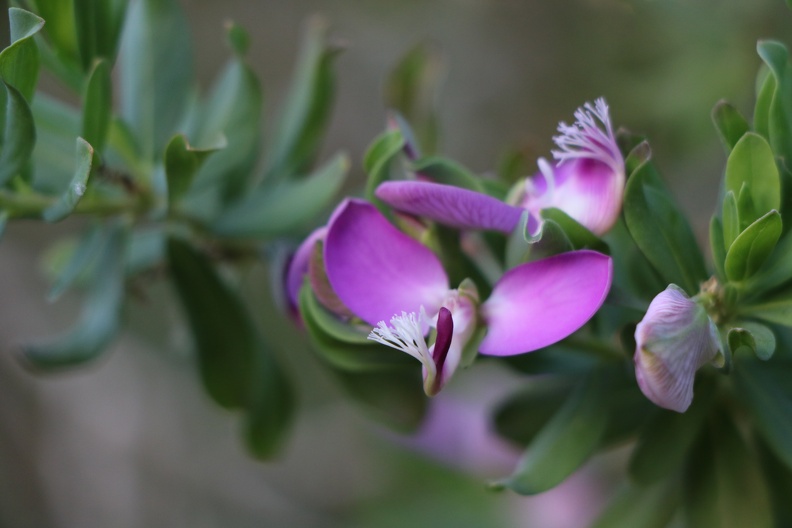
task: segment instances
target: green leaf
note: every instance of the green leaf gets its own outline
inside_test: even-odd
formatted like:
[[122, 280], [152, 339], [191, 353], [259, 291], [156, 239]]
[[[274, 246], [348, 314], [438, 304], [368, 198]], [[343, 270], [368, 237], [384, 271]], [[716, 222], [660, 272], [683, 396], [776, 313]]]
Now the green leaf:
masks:
[[250, 38], [248, 33], [244, 28], [233, 21], [228, 21], [225, 23], [226, 35], [228, 43], [232, 50], [237, 56], [242, 57], [247, 54], [250, 44]]
[[71, 179], [74, 159], [75, 138], [80, 135], [80, 115], [75, 109], [42, 93], [38, 93], [30, 107], [35, 125], [35, 144], [32, 156], [34, 171], [31, 184], [36, 190], [48, 194], [57, 194], [63, 192]]
[[403, 368], [360, 373], [331, 369], [332, 373], [346, 393], [350, 397], [372, 418], [401, 431], [414, 431], [420, 424], [426, 412], [428, 400], [423, 394], [420, 368], [410, 366], [410, 368]]
[[714, 264], [718, 278], [723, 282], [725, 279], [725, 274], [724, 265], [726, 253], [726, 248], [724, 242], [726, 229], [723, 226], [720, 219], [714, 214], [711, 219], [709, 232], [710, 246]]
[[93, 147], [81, 138], [77, 138], [76, 145], [76, 150], [77, 166], [68, 188], [55, 203], [45, 209], [42, 213], [42, 218], [48, 222], [56, 222], [61, 220], [70, 214], [74, 209], [86, 191], [91, 170], [94, 153]]
[[788, 468], [792, 468], [792, 385], [789, 381], [792, 377], [792, 364], [778, 361], [770, 361], [766, 363], [746, 360], [738, 362], [734, 370], [736, 397], [744, 404], [751, 414], [754, 424], [774, 453], [785, 463]]
[[747, 348], [749, 352], [755, 354], [760, 360], [767, 360], [771, 358], [776, 348], [776, 342], [774, 334], [769, 328], [761, 324], [747, 321], [745, 322], [739, 322], [729, 329], [727, 336], [727, 343], [733, 356], [737, 354], [739, 349], [743, 347]]
[[761, 303], [744, 306], [740, 306], [739, 313], [742, 315], [761, 319], [765, 321], [778, 324], [792, 328], [792, 298], [786, 294], [782, 294], [768, 299]]
[[327, 25], [321, 18], [315, 17], [308, 22], [303, 39], [300, 57], [294, 74], [289, 92], [289, 97], [279, 126], [273, 135], [274, 141], [270, 149], [270, 157], [267, 164], [266, 179], [278, 181], [283, 178], [307, 173], [318, 154], [321, 139], [330, 116], [334, 94], [334, 75], [331, 64], [342, 48], [327, 43]]
[[760, 269], [746, 285], [746, 290], [753, 295], [770, 291], [792, 278], [792, 234], [788, 233], [781, 237], [773, 252]]
[[542, 221], [538, 232], [532, 236], [528, 231], [529, 214], [526, 210], [521, 217], [520, 222], [508, 238], [506, 249], [506, 267], [511, 268], [526, 262], [539, 260], [554, 255], [570, 251], [575, 249], [569, 237], [561, 226], [556, 222], [550, 219]]
[[659, 408], [652, 416], [641, 433], [629, 463], [629, 474], [638, 485], [647, 486], [662, 480], [681, 468], [704, 425], [707, 417], [716, 399], [717, 386], [709, 379], [699, 379], [692, 404], [685, 413], [679, 413]]
[[27, 2], [28, 5], [34, 3], [33, 9], [46, 21], [43, 31], [47, 41], [54, 47], [53, 55], [58, 57], [62, 61], [76, 62], [78, 56], [75, 28], [73, 0], [34, 0], [34, 2]]
[[171, 238], [167, 243], [167, 253], [173, 282], [187, 317], [194, 339], [200, 373], [207, 392], [219, 405], [229, 408], [246, 408], [251, 400], [257, 356], [264, 353], [262, 343], [248, 311], [237, 294], [226, 285], [207, 258], [183, 241]]
[[594, 373], [576, 387], [560, 409], [535, 437], [512, 475], [494, 485], [504, 486], [520, 494], [527, 495], [537, 494], [550, 489], [559, 484], [576, 470], [600, 447], [602, 439], [607, 427], [607, 421], [600, 412], [608, 395], [608, 389], [601, 381], [601, 377]]
[[709, 430], [690, 454], [682, 492], [687, 526], [706, 528], [738, 528], [746, 526], [770, 528], [773, 524], [766, 486], [758, 469], [756, 457], [729, 416], [724, 413], [718, 413], [708, 419]]
[[524, 388], [497, 405], [494, 414], [493, 422], [496, 432], [505, 438], [520, 445], [529, 445], [536, 436], [555, 415], [562, 406], [575, 385], [575, 379], [568, 376], [547, 376], [533, 379], [527, 383]]
[[650, 160], [637, 168], [628, 180], [625, 192], [624, 211], [625, 222], [632, 237], [641, 251], [666, 282], [681, 285], [690, 296], [698, 293], [699, 283], [708, 277], [701, 253], [689, 224], [664, 186]]
[[0, 210], [0, 240], [1, 240], [6, 228], [7, 222], [9, 218], [9, 213], [6, 211]]
[[665, 528], [671, 521], [680, 498], [677, 487], [677, 483], [673, 480], [659, 483], [650, 487], [625, 487], [618, 494], [606, 507], [593, 524], [591, 528]]
[[[413, 162], [412, 169], [414, 172], [419, 173], [436, 183], [451, 185], [483, 193], [485, 189], [479, 177], [460, 164], [452, 160], [441, 157], [429, 157]], [[496, 196], [501, 199], [505, 196]]]
[[224, 148], [226, 144], [222, 144], [211, 147], [200, 149], [191, 146], [184, 135], [178, 133], [169, 142], [164, 154], [165, 171], [168, 189], [168, 203], [173, 205], [188, 191], [196, 174], [209, 155]]
[[541, 210], [541, 217], [546, 221], [552, 221], [560, 227], [567, 237], [571, 244], [573, 249], [577, 250], [582, 249], [592, 249], [607, 254], [611, 253], [606, 243], [601, 239], [560, 209], [551, 208]]
[[120, 324], [120, 315], [124, 294], [124, 279], [123, 270], [126, 230], [118, 225], [114, 225], [104, 232], [102, 247], [95, 269], [95, 274], [91, 277], [86, 301], [77, 323], [73, 329], [65, 335], [47, 344], [24, 346], [24, 357], [35, 368], [45, 370], [59, 369], [78, 365], [97, 358], [117, 334]]
[[365, 330], [342, 321], [319, 304], [309, 285], [305, 284], [301, 290], [299, 305], [301, 315], [317, 354], [335, 369], [352, 372], [379, 370], [408, 366], [418, 367], [418, 363], [410, 356], [394, 349], [376, 344], [367, 338], [371, 328], [367, 326]]
[[731, 281], [738, 282], [753, 276], [773, 251], [780, 237], [782, 230], [782, 224], [780, 214], [776, 211], [771, 211], [753, 223], [738, 236], [728, 250], [725, 261], [725, 270], [727, 278]]
[[247, 238], [276, 236], [306, 228], [314, 218], [328, 207], [340, 189], [349, 170], [349, 161], [345, 155], [339, 154], [315, 173], [307, 178], [284, 182], [273, 188], [259, 188], [230, 208], [214, 225], [213, 230], [220, 235]]
[[0, 187], [14, 176], [22, 172], [32, 154], [36, 140], [36, 133], [32, 113], [23, 95], [15, 88], [8, 84], [4, 83], [4, 96], [0, 106], [5, 106], [5, 123], [3, 129], [3, 142], [0, 148]]
[[5, 83], [14, 87], [21, 93], [28, 102], [31, 100], [37, 83], [39, 68], [39, 52], [33, 38], [35, 34], [40, 31], [44, 24], [44, 20], [34, 14], [22, 9], [11, 7], [9, 13], [11, 36], [11, 45], [0, 52], [0, 76]]
[[122, 38], [120, 68], [121, 114], [140, 146], [141, 157], [152, 162], [169, 140], [182, 117], [193, 80], [192, 67], [192, 55], [187, 23], [178, 2], [174, 0], [139, 0], [130, 6]]
[[[750, 191], [756, 217], [763, 215], [772, 209], [779, 210], [781, 203], [780, 198], [781, 186], [779, 173], [777, 169], [773, 152], [766, 140], [757, 134], [748, 132], [736, 144], [727, 161], [725, 179], [726, 191], [731, 191], [738, 197], [745, 183]], [[744, 211], [740, 210], [740, 215], [743, 222], [752, 222], [755, 218], [744, 218]]]
[[127, 6], [128, 0], [73, 0], [74, 6], [74, 15], [79, 53], [84, 72], [90, 70], [96, 59], [104, 59], [113, 64], [116, 55], [119, 37]]
[[792, 494], [792, 470], [783, 464], [771, 451], [764, 442], [758, 441], [757, 448], [760, 454], [764, 476], [767, 482], [774, 509], [774, 517], [776, 522], [776, 526], [788, 526], [792, 525], [792, 504], [788, 499]]
[[769, 130], [770, 108], [776, 89], [775, 77], [771, 75], [768, 66], [763, 66], [759, 71], [757, 78], [757, 96], [754, 111], [754, 117], [753, 128], [756, 133], [769, 140], [770, 135]]
[[750, 128], [746, 120], [734, 106], [724, 100], [720, 100], [715, 106], [712, 111], [711, 117], [721, 140], [726, 148], [727, 152], [731, 152], [740, 139]]
[[727, 251], [732, 245], [732, 244], [742, 231], [740, 221], [740, 215], [734, 191], [727, 191], [724, 197], [722, 211], [722, 233], [721, 238], [723, 246]]
[[96, 61], [90, 72], [83, 98], [82, 137], [99, 152], [103, 151], [112, 118], [112, 88], [111, 73], [109, 63], [105, 59]]
[[48, 301], [53, 302], [59, 298], [68, 288], [72, 286], [91, 264], [96, 256], [102, 248], [104, 242], [102, 230], [96, 225], [87, 231], [81, 238], [70, 254], [68, 259], [64, 266], [60, 269], [56, 279], [52, 286], [48, 295]]
[[364, 169], [367, 175], [365, 194], [366, 199], [377, 206], [382, 213], [387, 213], [388, 209], [375, 195], [376, 188], [383, 182], [390, 179], [392, 167], [405, 147], [405, 139], [400, 130], [388, 130], [377, 137], [366, 151], [363, 162]]
[[216, 82], [208, 98], [200, 109], [194, 125], [187, 135], [198, 145], [208, 145], [216, 143], [218, 138], [224, 136], [227, 140], [227, 147], [210, 157], [201, 168], [196, 178], [195, 189], [200, 190], [215, 185], [220, 185], [225, 202], [239, 198], [249, 187], [250, 180], [259, 156], [261, 137], [261, 121], [263, 98], [260, 83], [254, 72], [239, 56], [230, 61], [225, 70]]
[[770, 104], [768, 124], [769, 140], [774, 152], [787, 162], [792, 161], [792, 100], [792, 81], [791, 77], [792, 73], [788, 66], [788, 53], [786, 47], [780, 42], [769, 40], [760, 40], [757, 44], [757, 51], [759, 55], [769, 68], [771, 74], [775, 80], [775, 90]]
[[625, 159], [625, 168], [627, 174], [631, 174], [642, 165], [650, 160], [652, 156], [652, 152], [651, 147], [648, 141], [643, 140], [630, 150]]
[[440, 83], [444, 75], [444, 62], [439, 49], [432, 42], [423, 42], [410, 49], [398, 62], [390, 72], [386, 81], [384, 91], [385, 104], [399, 113], [412, 125], [417, 134], [420, 150], [426, 154], [432, 154], [437, 150], [438, 136], [438, 126], [435, 106]]

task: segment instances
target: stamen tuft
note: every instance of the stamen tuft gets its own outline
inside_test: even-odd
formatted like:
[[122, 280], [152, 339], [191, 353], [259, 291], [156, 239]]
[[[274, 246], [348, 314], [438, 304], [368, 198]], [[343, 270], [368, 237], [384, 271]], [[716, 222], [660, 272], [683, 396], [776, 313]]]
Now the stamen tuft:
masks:
[[423, 329], [428, 323], [428, 317], [422, 306], [418, 315], [414, 312], [408, 313], [404, 312], [400, 315], [395, 315], [390, 319], [391, 327], [381, 320], [369, 335], [368, 339], [404, 352], [418, 359], [433, 376], [436, 369], [426, 342]]
[[623, 159], [617, 144], [610, 119], [608, 105], [603, 98], [598, 98], [594, 104], [587, 102], [574, 113], [575, 121], [574, 125], [568, 125], [564, 122], [559, 123], [558, 129], [559, 135], [552, 137], [559, 149], [552, 151], [553, 157], [563, 163], [569, 160], [585, 158], [598, 160], [608, 165], [615, 171], [623, 171]]

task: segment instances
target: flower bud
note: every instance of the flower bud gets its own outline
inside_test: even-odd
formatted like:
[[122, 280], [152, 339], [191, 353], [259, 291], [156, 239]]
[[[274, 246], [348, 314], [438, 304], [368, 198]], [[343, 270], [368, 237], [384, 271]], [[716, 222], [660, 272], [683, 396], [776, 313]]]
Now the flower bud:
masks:
[[692, 402], [695, 373], [701, 367], [712, 360], [723, 350], [717, 328], [701, 305], [687, 297], [680, 288], [672, 284], [653, 299], [642, 321], [637, 325], [635, 333], [636, 349], [634, 359], [637, 382], [644, 395], [658, 406], [679, 412], [685, 412]]

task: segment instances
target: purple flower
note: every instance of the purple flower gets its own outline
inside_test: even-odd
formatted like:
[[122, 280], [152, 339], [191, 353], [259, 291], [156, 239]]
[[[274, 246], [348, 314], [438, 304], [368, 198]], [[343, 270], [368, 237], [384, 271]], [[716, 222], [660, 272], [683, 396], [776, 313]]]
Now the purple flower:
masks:
[[540, 173], [527, 180], [514, 199], [516, 206], [476, 192], [447, 185], [417, 181], [396, 181], [381, 183], [376, 192], [376, 196], [398, 210], [425, 217], [463, 229], [487, 229], [510, 233], [519, 223], [522, 212], [527, 209], [530, 213], [528, 231], [535, 234], [541, 222], [540, 210], [553, 207], [560, 209], [597, 235], [602, 235], [613, 226], [621, 210], [625, 176], [624, 160], [618, 148], [605, 101], [601, 97], [593, 104], [587, 103], [575, 112], [576, 122], [572, 125], [561, 123], [558, 128], [560, 135], [553, 137], [559, 149], [552, 152], [558, 162], [554, 166], [542, 158], [538, 161]]
[[[491, 297], [480, 306], [477, 292], [470, 285], [451, 290], [448, 278], [439, 260], [430, 249], [398, 230], [369, 203], [351, 199], [340, 204], [330, 220], [324, 246], [324, 262], [328, 280], [338, 298], [356, 316], [375, 327], [370, 335], [371, 339], [410, 354], [423, 364], [424, 390], [430, 396], [438, 393], [459, 365], [464, 350], [480, 321], [489, 329], [478, 349], [483, 354], [505, 356], [536, 350], [566, 337], [587, 322], [603, 303], [610, 287], [613, 263], [609, 257], [592, 251], [576, 251], [521, 265], [509, 271], [495, 284]], [[430, 332], [434, 335], [433, 345], [426, 342]]]
[[723, 350], [717, 328], [708, 316], [704, 308], [686, 295], [681, 289], [672, 284], [653, 299], [642, 321], [637, 325], [635, 333], [636, 349], [634, 359], [637, 382], [644, 395], [658, 406], [679, 412], [685, 412], [692, 402], [695, 373], [698, 369], [711, 361]]

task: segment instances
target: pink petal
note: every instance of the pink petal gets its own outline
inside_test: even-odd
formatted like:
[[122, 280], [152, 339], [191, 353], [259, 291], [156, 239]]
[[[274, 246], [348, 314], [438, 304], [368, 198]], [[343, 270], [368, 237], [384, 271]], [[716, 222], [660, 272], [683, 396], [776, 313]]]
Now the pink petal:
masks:
[[562, 254], [521, 265], [508, 271], [496, 284], [490, 297], [481, 307], [482, 316], [488, 326], [488, 331], [478, 350], [483, 354], [505, 356], [529, 352], [552, 344], [568, 336], [585, 324], [596, 312], [604, 302], [610, 288], [612, 277], [612, 261], [610, 257], [593, 251], [582, 250]]
[[448, 290], [448, 278], [438, 258], [426, 247], [398, 230], [372, 205], [360, 200], [348, 199], [338, 206], [329, 223], [324, 249], [325, 267], [329, 281], [341, 301], [356, 315], [373, 326], [403, 312], [419, 312], [422, 305], [429, 314], [437, 313]]
[[327, 228], [323, 226], [312, 232], [300, 245], [290, 261], [287, 271], [286, 282], [286, 289], [288, 299], [292, 308], [296, 308], [298, 304], [299, 291], [303, 283], [303, 279], [308, 271], [309, 263], [314, 246], [319, 240], [323, 240], [327, 232]]
[[534, 214], [538, 214], [541, 209], [553, 207], [560, 209], [597, 235], [603, 235], [615, 224], [621, 211], [625, 180], [624, 172], [615, 171], [607, 164], [595, 159], [579, 158], [556, 166], [552, 168], [555, 181], [552, 189], [548, 189], [545, 176], [540, 173], [532, 179], [533, 189], [528, 192], [522, 205]]
[[398, 210], [430, 219], [449, 226], [461, 229], [479, 229], [499, 231], [509, 233], [518, 225], [523, 209], [505, 203], [485, 194], [449, 185], [418, 181], [395, 181], [382, 183], [376, 190], [377, 197]]

